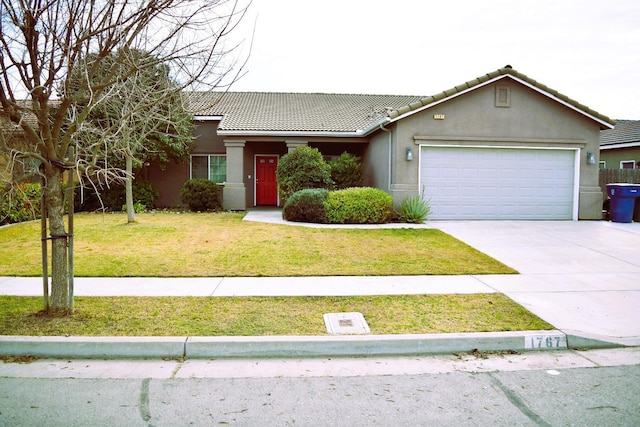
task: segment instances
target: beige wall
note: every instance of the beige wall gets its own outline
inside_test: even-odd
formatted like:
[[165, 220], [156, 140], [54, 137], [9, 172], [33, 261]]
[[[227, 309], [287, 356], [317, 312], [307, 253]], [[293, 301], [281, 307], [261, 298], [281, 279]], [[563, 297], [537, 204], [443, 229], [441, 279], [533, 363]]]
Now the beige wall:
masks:
[[395, 135], [393, 131], [396, 125], [391, 125], [387, 131], [380, 131], [373, 135], [369, 144], [365, 152], [362, 157], [364, 185], [381, 189], [390, 193], [390, 173], [391, 169], [390, 155], [393, 148]]
[[[510, 80], [503, 80], [477, 89], [398, 121], [393, 155], [397, 158], [397, 168], [391, 172], [391, 194], [397, 202], [410, 193], [418, 194], [419, 144], [445, 144], [538, 147], [564, 147], [578, 149], [580, 153], [579, 204], [578, 218], [583, 219], [600, 219], [602, 194], [598, 185], [598, 164], [586, 165], [586, 155], [588, 151], [598, 154], [599, 148], [599, 124], [527, 87]], [[496, 107], [496, 86], [508, 88], [510, 95], [510, 107]], [[405, 160], [406, 147], [413, 147], [414, 160], [410, 162]], [[434, 120], [434, 114], [444, 115], [444, 120]]]

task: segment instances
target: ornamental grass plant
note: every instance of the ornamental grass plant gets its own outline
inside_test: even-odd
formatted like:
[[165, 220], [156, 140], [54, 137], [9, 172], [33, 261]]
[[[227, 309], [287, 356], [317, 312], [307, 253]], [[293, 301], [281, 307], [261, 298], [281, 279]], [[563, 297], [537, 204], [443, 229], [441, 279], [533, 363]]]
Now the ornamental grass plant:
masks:
[[429, 203], [420, 196], [409, 196], [402, 201], [400, 206], [396, 213], [400, 221], [411, 223], [421, 224], [426, 221], [431, 209]]

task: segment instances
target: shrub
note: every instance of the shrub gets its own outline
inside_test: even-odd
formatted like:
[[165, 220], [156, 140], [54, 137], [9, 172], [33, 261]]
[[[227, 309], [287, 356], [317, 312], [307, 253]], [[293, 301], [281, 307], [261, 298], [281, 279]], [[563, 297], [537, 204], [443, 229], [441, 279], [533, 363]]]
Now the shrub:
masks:
[[383, 191], [375, 188], [357, 187], [330, 192], [324, 205], [328, 221], [332, 223], [385, 223], [390, 221], [392, 217], [392, 197]]
[[180, 193], [181, 200], [193, 211], [208, 211], [221, 209], [221, 201], [219, 195], [219, 189], [217, 184], [212, 181], [204, 179], [192, 179], [185, 183]]
[[0, 225], [20, 222], [34, 220], [40, 218], [40, 208], [41, 188], [40, 184], [34, 183], [20, 183], [11, 185], [4, 184], [0, 184]]
[[354, 187], [362, 187], [363, 183], [362, 170], [362, 165], [359, 157], [346, 152], [344, 152], [338, 159], [329, 161], [329, 163], [331, 178], [334, 182], [334, 187], [339, 190]]
[[79, 186], [75, 188], [74, 201], [74, 208], [76, 212], [85, 211], [112, 210], [116, 210], [125, 203], [125, 194], [123, 185], [113, 183], [108, 187], [104, 184], [94, 187], [89, 185], [83, 188]]
[[138, 180], [133, 181], [132, 189], [134, 204], [139, 204], [144, 205], [145, 208], [150, 209], [155, 208], [155, 201], [159, 196], [159, 192], [157, 188], [150, 181]]
[[328, 164], [324, 160], [318, 149], [306, 146], [302, 146], [295, 149], [281, 158], [278, 163], [276, 174], [280, 194], [283, 200], [287, 200], [295, 192], [303, 189], [316, 188], [330, 189], [333, 185], [331, 178]]
[[398, 211], [396, 213], [401, 221], [419, 224], [425, 222], [430, 211], [429, 203], [420, 196], [410, 196], [404, 199], [401, 204]]
[[[77, 211], [94, 211], [102, 209], [116, 211], [125, 204], [125, 187], [123, 182], [114, 182], [107, 186], [103, 184], [96, 187], [87, 186], [81, 191], [80, 187], [76, 187], [74, 198], [74, 209]], [[134, 204], [139, 203], [152, 210], [155, 206], [155, 201], [159, 196], [159, 191], [151, 182], [142, 180], [134, 180], [132, 187]]]
[[329, 193], [327, 189], [305, 189], [296, 192], [287, 200], [283, 208], [283, 219], [290, 221], [321, 223], [326, 223], [327, 221], [324, 205]]
[[[133, 207], [134, 213], [143, 213], [147, 211], [147, 206], [142, 203], [138, 201], [134, 202]], [[122, 211], [125, 212], [127, 211], [127, 207], [126, 204], [122, 206]]]

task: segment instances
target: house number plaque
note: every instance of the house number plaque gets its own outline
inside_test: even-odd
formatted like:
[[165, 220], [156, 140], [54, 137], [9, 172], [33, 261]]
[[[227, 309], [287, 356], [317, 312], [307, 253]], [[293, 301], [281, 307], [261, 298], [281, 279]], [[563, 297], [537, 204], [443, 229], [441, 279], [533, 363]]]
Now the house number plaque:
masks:
[[566, 348], [566, 335], [534, 335], [532, 336], [525, 337], [525, 349], [529, 349], [533, 350], [538, 349], [551, 349]]

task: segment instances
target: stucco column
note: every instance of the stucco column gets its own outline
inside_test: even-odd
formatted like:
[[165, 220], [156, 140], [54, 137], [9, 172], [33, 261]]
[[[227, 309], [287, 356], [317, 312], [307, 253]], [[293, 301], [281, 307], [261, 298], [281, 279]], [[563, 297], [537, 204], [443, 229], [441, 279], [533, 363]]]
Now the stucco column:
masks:
[[[390, 189], [390, 193], [393, 198], [394, 208], [398, 209], [404, 199], [413, 196], [421, 195], [418, 186], [420, 146], [416, 143], [406, 142], [408, 143], [398, 143], [397, 148], [392, 154], [392, 165], [390, 165], [391, 174]], [[409, 160], [407, 153], [407, 148], [411, 148], [411, 159]]]
[[[579, 198], [578, 219], [587, 220], [601, 220], [604, 197], [606, 193], [606, 189], [601, 189], [599, 185], [599, 179], [600, 171], [598, 162], [599, 144], [599, 139], [594, 137], [589, 141], [585, 147], [579, 150], [579, 154], [576, 159], [580, 164], [580, 175]], [[589, 152], [594, 153], [594, 163], [588, 163], [587, 156]]]
[[223, 193], [223, 208], [229, 210], [246, 210], [246, 187], [244, 181], [244, 149], [246, 141], [242, 140], [225, 140], [227, 164], [227, 179], [224, 186]]
[[288, 140], [286, 141], [285, 141], [288, 151], [289, 152], [293, 151], [296, 148], [302, 146], [306, 146], [308, 145], [308, 141], [298, 140]]

